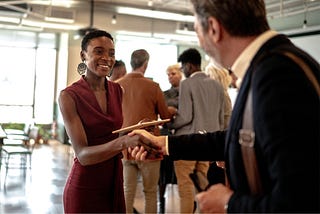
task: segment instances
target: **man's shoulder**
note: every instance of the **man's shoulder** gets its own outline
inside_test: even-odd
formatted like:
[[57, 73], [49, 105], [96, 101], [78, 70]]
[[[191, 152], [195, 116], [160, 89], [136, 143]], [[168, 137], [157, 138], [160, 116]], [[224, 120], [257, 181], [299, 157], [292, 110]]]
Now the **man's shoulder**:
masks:
[[[121, 86], [126, 87], [134, 87], [139, 86], [141, 89], [143, 88], [149, 88], [151, 90], [155, 88], [160, 88], [160, 85], [156, 82], [155, 82], [151, 79], [147, 77], [142, 77], [144, 76], [136, 78], [129, 77], [125, 77], [121, 78], [118, 82]], [[141, 88], [141, 85], [143, 87]]]
[[173, 95], [174, 95], [178, 96], [179, 90], [180, 89], [174, 88], [173, 87], [167, 90], [163, 91], [164, 95], [168, 96]]
[[153, 81], [153, 79], [146, 77], [143, 78], [142, 77], [140, 81], [145, 84], [147, 84], [154, 87], [159, 87], [159, 84], [157, 82]]
[[170, 89], [163, 91], [163, 92], [165, 95], [170, 94], [172, 90], [171, 91], [171, 87]]
[[121, 85], [123, 85], [127, 83], [132, 81], [133, 78], [129, 75], [128, 74], [115, 81], [117, 83]]

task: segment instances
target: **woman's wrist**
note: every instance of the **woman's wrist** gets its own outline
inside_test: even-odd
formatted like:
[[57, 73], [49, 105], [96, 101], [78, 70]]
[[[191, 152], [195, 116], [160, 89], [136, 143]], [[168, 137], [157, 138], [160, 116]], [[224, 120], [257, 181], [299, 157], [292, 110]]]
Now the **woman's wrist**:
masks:
[[123, 150], [127, 148], [126, 144], [127, 146], [127, 140], [126, 136], [121, 136], [116, 140], [120, 140], [120, 149]]

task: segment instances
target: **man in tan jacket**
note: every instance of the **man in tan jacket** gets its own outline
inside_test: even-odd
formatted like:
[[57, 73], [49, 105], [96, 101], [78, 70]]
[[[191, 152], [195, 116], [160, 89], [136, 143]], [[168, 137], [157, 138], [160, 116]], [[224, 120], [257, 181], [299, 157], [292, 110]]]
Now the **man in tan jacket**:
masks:
[[[145, 49], [134, 50], [131, 56], [131, 62], [132, 72], [127, 74], [117, 81], [124, 89], [122, 105], [123, 117], [123, 127], [131, 126], [138, 123], [143, 120], [158, 120], [159, 115], [161, 119], [167, 119], [171, 117], [171, 115], [166, 104], [163, 93], [158, 83], [157, 83], [143, 76], [148, 66], [149, 58], [149, 54]], [[140, 171], [142, 177], [143, 189], [145, 196], [145, 208], [144, 213], [157, 213], [157, 188], [160, 171], [160, 160], [144, 161], [139, 161], [131, 160], [124, 150], [123, 166], [124, 182], [124, 189], [127, 213], [133, 213], [133, 206], [139, 172]], [[155, 126], [153, 132], [156, 136], [160, 134], [159, 128]]]

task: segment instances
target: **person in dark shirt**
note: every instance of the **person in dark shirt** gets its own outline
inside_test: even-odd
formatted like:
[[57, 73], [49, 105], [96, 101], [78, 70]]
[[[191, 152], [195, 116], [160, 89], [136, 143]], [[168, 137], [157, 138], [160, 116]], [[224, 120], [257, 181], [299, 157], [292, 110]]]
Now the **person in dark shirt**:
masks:
[[[164, 90], [164, 95], [167, 105], [171, 107], [173, 111], [177, 111], [179, 102], [179, 84], [183, 77], [183, 74], [180, 68], [181, 67], [179, 63], [171, 65], [166, 69], [167, 77], [168, 75], [168, 80], [171, 84], [171, 88], [165, 91]], [[165, 213], [165, 200], [164, 195], [167, 183], [176, 184], [176, 177], [174, 171], [173, 160], [165, 156], [161, 162], [160, 168], [159, 189], [160, 211], [160, 213]], [[165, 135], [172, 134], [171, 130], [164, 124], [160, 131], [161, 135]]]
[[179, 95], [179, 84], [183, 77], [183, 74], [180, 68], [181, 67], [180, 64], [169, 65], [166, 71], [167, 75], [168, 75], [168, 79], [171, 85], [171, 88], [165, 91], [164, 92], [165, 99], [167, 103], [168, 106], [172, 106], [178, 109]]

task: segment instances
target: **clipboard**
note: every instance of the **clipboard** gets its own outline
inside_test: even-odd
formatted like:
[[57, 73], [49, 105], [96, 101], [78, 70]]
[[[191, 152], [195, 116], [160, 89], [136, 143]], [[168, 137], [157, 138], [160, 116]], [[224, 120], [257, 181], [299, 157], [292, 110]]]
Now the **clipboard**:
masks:
[[129, 132], [132, 131], [136, 129], [142, 129], [147, 127], [152, 126], [163, 124], [171, 121], [169, 120], [171, 119], [163, 119], [165, 120], [161, 120], [146, 122], [138, 123], [138, 124], [126, 127], [116, 130], [111, 133], [115, 134], [113, 133]]

